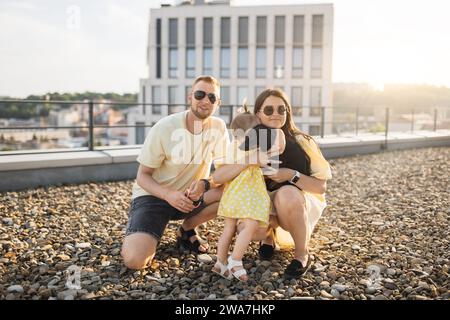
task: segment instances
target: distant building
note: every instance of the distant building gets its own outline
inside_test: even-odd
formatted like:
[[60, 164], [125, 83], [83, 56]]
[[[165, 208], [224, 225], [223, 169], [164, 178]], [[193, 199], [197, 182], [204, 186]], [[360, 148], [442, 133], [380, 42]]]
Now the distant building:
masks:
[[49, 124], [55, 126], [72, 126], [79, 125], [82, 119], [83, 113], [83, 105], [79, 105], [75, 104], [69, 108], [63, 109], [57, 107], [50, 111], [49, 116]]
[[[301, 129], [314, 135], [320, 134], [321, 109], [313, 107], [332, 107], [332, 80], [333, 4], [323, 4], [256, 6], [234, 6], [228, 1], [181, 1], [177, 6], [163, 5], [159, 8], [150, 10], [147, 59], [148, 69], [148, 78], [140, 80], [139, 102], [162, 104], [137, 109], [138, 114], [128, 117], [128, 124], [140, 123], [150, 125], [169, 114], [185, 110], [186, 97], [194, 78], [199, 75], [208, 74], [218, 78], [222, 86], [221, 93], [222, 105], [217, 114], [228, 123], [234, 114], [226, 105], [240, 105], [246, 97], [250, 105], [254, 104], [255, 97], [267, 87], [277, 87], [283, 89], [290, 99], [293, 106], [302, 108], [296, 108], [294, 120]], [[129, 144], [142, 143], [145, 136], [142, 128], [136, 128], [129, 132]], [[331, 109], [325, 110], [325, 124], [331, 121]], [[331, 131], [331, 125], [326, 124], [325, 132]]]

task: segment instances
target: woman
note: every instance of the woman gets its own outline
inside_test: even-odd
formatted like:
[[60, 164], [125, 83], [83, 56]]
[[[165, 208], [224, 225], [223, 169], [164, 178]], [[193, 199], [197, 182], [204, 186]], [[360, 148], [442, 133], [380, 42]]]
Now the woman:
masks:
[[[327, 180], [331, 178], [331, 170], [314, 139], [296, 128], [292, 118], [292, 110], [285, 95], [282, 91], [274, 89], [266, 89], [255, 100], [254, 113], [259, 119], [261, 124], [272, 129], [281, 129], [285, 136], [286, 143], [284, 152], [279, 156], [280, 164], [276, 173], [267, 176], [266, 185], [273, 205], [270, 220], [269, 228], [260, 228], [254, 235], [252, 241], [263, 241], [258, 252], [262, 260], [271, 260], [276, 243], [283, 228], [290, 234], [294, 247], [294, 258], [286, 269], [284, 275], [286, 279], [301, 277], [308, 270], [310, 263], [308, 245], [312, 232], [326, 205], [324, 194], [326, 190]], [[230, 181], [246, 168], [246, 164], [239, 167], [231, 165], [223, 165], [217, 171], [228, 176], [222, 181]], [[196, 185], [192, 194], [196, 200], [204, 192], [203, 183]], [[238, 231], [242, 230], [243, 223], [237, 225]], [[208, 180], [213, 183], [211, 176]]]
[[[265, 126], [276, 129], [282, 129], [286, 138], [286, 145], [285, 150], [280, 156], [280, 169], [274, 174], [266, 177], [266, 185], [273, 203], [271, 217], [271, 227], [261, 230], [255, 235], [254, 240], [262, 240], [259, 252], [261, 259], [270, 260], [274, 252], [276, 235], [280, 233], [280, 227], [288, 232], [292, 238], [295, 246], [293, 259], [285, 271], [285, 278], [290, 279], [299, 277], [306, 272], [310, 264], [308, 245], [312, 232], [326, 205], [324, 194], [326, 190], [327, 180], [331, 178], [331, 168], [323, 156], [316, 142], [308, 135], [300, 131], [295, 125], [292, 118], [292, 110], [287, 98], [282, 91], [274, 89], [266, 89], [257, 98], [255, 102], [254, 113]], [[278, 228], [278, 232], [273, 232], [274, 228]]]

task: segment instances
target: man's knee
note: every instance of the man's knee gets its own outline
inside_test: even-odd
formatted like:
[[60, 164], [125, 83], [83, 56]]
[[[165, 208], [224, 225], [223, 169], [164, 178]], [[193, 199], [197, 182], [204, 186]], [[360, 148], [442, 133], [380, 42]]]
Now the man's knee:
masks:
[[131, 252], [127, 252], [123, 250], [122, 249], [122, 253], [121, 253], [123, 260], [125, 266], [130, 269], [138, 270], [146, 268], [150, 263], [153, 258], [154, 255], [148, 256], [139, 255]]
[[136, 233], [130, 235], [125, 238], [122, 248], [121, 253], [125, 266], [131, 269], [142, 269], [146, 267], [151, 261], [155, 255], [156, 247], [158, 242], [157, 239], [147, 234], [140, 233]]

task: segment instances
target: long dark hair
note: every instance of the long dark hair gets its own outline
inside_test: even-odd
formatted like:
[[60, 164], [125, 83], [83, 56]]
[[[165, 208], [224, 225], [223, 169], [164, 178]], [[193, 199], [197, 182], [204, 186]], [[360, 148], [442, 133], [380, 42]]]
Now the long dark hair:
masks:
[[286, 121], [282, 128], [281, 128], [285, 135], [286, 139], [292, 140], [296, 142], [299, 147], [304, 153], [307, 160], [308, 165], [307, 169], [309, 173], [311, 172], [310, 163], [310, 159], [308, 155], [297, 141], [296, 138], [298, 135], [302, 135], [308, 141], [312, 139], [312, 137], [298, 129], [295, 124], [292, 117], [292, 108], [287, 97], [284, 92], [278, 89], [272, 89], [270, 88], [263, 91], [257, 96], [254, 107], [254, 114], [256, 115], [261, 109], [265, 101], [268, 97], [273, 96], [277, 97], [283, 100], [284, 103], [287, 110], [286, 113]]

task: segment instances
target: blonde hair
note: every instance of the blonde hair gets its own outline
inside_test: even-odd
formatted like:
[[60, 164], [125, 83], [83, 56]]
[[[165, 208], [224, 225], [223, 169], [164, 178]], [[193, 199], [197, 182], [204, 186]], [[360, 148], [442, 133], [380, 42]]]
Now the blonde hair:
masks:
[[194, 87], [197, 83], [201, 81], [209, 83], [214, 85], [218, 88], [220, 88], [220, 84], [218, 80], [212, 76], [208, 75], [203, 75], [199, 76], [195, 79], [193, 84], [192, 87]]
[[234, 118], [230, 124], [230, 129], [234, 130], [233, 131], [233, 135], [236, 136], [238, 130], [240, 129], [244, 131], [245, 132], [250, 129], [259, 124], [260, 124], [260, 121], [258, 117], [250, 112], [246, 103], [244, 103], [243, 108], [242, 106], [243, 112], [241, 112]]

